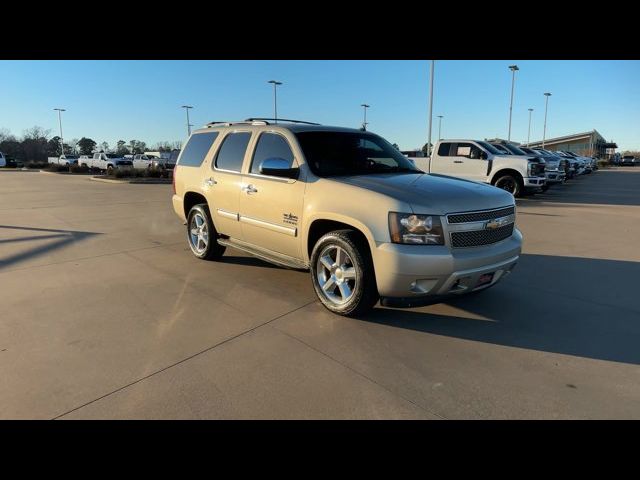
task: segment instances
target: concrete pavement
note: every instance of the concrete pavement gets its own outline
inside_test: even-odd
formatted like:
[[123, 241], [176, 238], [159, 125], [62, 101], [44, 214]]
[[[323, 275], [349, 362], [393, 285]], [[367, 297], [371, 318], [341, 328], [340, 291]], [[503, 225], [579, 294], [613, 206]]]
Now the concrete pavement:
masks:
[[619, 168], [596, 172], [518, 202], [518, 224], [525, 236], [524, 256], [511, 277], [480, 295], [411, 310], [378, 308], [364, 320], [347, 319], [330, 314], [317, 302], [307, 273], [282, 269], [230, 249], [220, 263], [198, 261], [189, 252], [182, 224], [170, 209], [171, 185], [115, 185], [91, 182], [86, 178], [0, 171], [0, 418], [640, 418], [640, 306], [637, 283], [640, 258], [640, 169]]

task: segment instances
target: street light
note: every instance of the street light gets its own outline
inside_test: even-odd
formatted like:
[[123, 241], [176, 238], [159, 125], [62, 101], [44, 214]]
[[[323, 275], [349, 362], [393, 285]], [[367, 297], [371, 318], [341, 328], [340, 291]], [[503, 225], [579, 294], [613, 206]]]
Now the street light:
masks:
[[431, 144], [432, 122], [432, 118], [433, 96], [433, 89], [434, 75], [435, 61], [432, 59], [430, 69], [430, 80], [429, 103], [429, 108], [428, 131], [428, 139], [427, 146], [428, 156], [431, 156]]
[[195, 108], [192, 106], [184, 105], [180, 107], [183, 108], [185, 108], [186, 112], [187, 122], [188, 136], [192, 135], [191, 134], [191, 126], [189, 119], [189, 109]]
[[442, 139], [441, 132], [441, 124], [443, 116], [442, 115], [438, 115], [439, 121], [438, 140], [440, 140]]
[[529, 121], [528, 132], [527, 143], [527, 147], [529, 147], [530, 139], [531, 120], [531, 117], [533, 109], [531, 108], [528, 109], [529, 113]]
[[63, 136], [61, 118], [61, 112], [66, 111], [65, 109], [59, 108], [54, 108], [53, 111], [58, 111], [59, 121], [60, 133], [61, 151], [61, 155], [64, 155], [64, 147]]
[[362, 125], [363, 130], [366, 130], [367, 123], [366, 118], [366, 112], [368, 107], [369, 109], [370, 105], [366, 104], [361, 104], [361, 107], [362, 105], [364, 111], [364, 115], [363, 126]]
[[547, 114], [548, 104], [548, 100], [551, 95], [552, 94], [548, 92], [544, 93], [544, 94], [546, 98], [545, 101], [545, 111], [544, 122], [543, 133], [542, 148], [544, 148], [545, 144], [546, 132]]
[[274, 118], [276, 125], [277, 123], [277, 86], [281, 85], [284, 83], [275, 80], [271, 80], [267, 82], [273, 84], [274, 88]]
[[519, 70], [518, 66], [516, 65], [512, 65], [508, 67], [512, 72], [512, 79], [511, 98], [510, 105], [509, 118], [508, 137], [508, 141], [510, 141], [511, 131], [512, 114], [513, 98], [514, 94], [515, 76], [515, 72]]

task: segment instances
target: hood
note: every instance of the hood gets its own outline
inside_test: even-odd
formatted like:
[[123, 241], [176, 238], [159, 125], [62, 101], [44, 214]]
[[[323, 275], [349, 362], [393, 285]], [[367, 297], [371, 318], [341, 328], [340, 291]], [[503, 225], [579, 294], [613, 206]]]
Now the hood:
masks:
[[536, 163], [545, 163], [545, 160], [540, 157], [539, 157], [532, 155], [524, 155], [526, 156], [521, 155], [499, 154], [495, 154], [494, 157], [496, 157], [513, 160], [513, 159], [517, 159], [525, 161], [530, 161]]
[[379, 193], [403, 202], [410, 204], [415, 213], [427, 213], [441, 215], [455, 212], [459, 212], [498, 208], [515, 204], [513, 196], [504, 190], [486, 184], [435, 174], [420, 174], [396, 174], [364, 175], [345, 177], [335, 177], [331, 180]]

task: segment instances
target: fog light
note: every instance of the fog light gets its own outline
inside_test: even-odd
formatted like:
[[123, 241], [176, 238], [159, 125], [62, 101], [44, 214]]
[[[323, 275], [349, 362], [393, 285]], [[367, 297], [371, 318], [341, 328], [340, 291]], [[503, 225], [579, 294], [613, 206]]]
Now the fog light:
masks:
[[432, 289], [434, 288], [438, 281], [437, 279], [418, 279], [410, 284], [410, 291], [414, 293], [426, 294]]

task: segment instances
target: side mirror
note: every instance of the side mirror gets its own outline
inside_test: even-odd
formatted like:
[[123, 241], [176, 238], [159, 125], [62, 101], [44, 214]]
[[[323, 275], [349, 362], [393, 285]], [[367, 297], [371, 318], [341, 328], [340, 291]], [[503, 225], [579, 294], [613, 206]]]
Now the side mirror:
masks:
[[488, 156], [486, 152], [485, 151], [481, 151], [480, 153], [480, 157], [479, 158], [483, 160], [489, 159], [488, 158]]
[[278, 177], [297, 179], [299, 175], [299, 168], [291, 168], [291, 162], [284, 159], [275, 157], [264, 160], [260, 165], [259, 170], [261, 174]]

